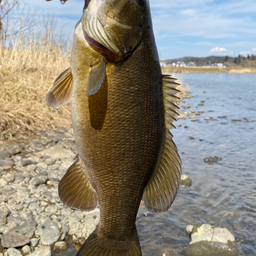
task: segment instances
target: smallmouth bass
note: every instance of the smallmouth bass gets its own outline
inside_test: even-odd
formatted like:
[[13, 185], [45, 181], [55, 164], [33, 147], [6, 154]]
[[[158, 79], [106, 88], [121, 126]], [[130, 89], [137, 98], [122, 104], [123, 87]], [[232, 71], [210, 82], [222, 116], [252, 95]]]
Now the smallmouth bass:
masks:
[[64, 205], [81, 210], [93, 210], [98, 204], [100, 208], [100, 221], [98, 226], [78, 251], [77, 256], [141, 256], [141, 250], [135, 224], [138, 209], [142, 199], [148, 211], [160, 212], [167, 211], [171, 205], [177, 193], [181, 171], [181, 161], [169, 130], [173, 127], [178, 107], [174, 104], [177, 100], [175, 79], [167, 75], [162, 75], [152, 27], [149, 5], [148, 0], [85, 0], [83, 15], [75, 29], [70, 68], [66, 70], [56, 79], [52, 88], [47, 95], [47, 105], [58, 108], [62, 105], [72, 102], [72, 122], [78, 153], [76, 160], [59, 183], [59, 195]]

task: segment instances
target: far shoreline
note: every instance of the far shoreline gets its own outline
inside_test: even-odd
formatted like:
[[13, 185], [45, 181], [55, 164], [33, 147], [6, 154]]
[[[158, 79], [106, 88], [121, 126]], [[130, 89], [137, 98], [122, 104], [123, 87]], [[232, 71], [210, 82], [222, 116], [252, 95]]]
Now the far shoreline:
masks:
[[162, 67], [163, 74], [164, 73], [219, 73], [238, 74], [256, 74], [256, 68], [233, 68], [231, 67], [227, 68], [223, 68], [205, 67]]

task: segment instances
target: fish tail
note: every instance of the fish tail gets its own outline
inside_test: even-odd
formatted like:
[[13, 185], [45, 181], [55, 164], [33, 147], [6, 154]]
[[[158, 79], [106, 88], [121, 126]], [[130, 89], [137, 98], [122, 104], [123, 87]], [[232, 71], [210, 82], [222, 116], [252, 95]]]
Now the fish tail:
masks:
[[103, 237], [97, 228], [88, 238], [84, 243], [76, 255], [77, 256], [142, 256], [137, 232], [136, 227], [133, 234], [133, 235], [125, 240], [115, 240]]

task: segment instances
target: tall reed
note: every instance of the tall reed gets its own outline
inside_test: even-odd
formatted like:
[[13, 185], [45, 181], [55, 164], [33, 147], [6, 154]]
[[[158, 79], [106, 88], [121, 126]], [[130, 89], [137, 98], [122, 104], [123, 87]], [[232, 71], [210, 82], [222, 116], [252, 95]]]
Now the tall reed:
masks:
[[70, 110], [69, 106], [63, 107], [57, 111], [46, 106], [45, 98], [47, 92], [52, 86], [54, 79], [64, 70], [70, 66], [70, 56], [71, 50], [69, 42], [65, 48], [60, 41], [56, 39], [53, 31], [50, 28], [46, 33], [41, 36], [35, 32], [29, 34], [19, 33], [15, 36], [10, 37], [0, 43], [0, 141], [14, 138], [18, 135], [30, 135], [46, 129], [54, 129], [59, 126], [70, 127]]

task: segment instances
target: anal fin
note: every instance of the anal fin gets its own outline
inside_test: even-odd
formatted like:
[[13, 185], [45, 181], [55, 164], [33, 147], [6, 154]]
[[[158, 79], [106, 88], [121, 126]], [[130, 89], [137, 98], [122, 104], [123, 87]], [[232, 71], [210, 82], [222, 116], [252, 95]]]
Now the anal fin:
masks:
[[62, 179], [59, 184], [59, 196], [61, 200], [66, 206], [77, 209], [90, 211], [94, 209], [97, 205], [97, 195], [95, 191], [92, 187], [85, 174], [85, 166], [83, 162], [77, 158], [75, 162], [69, 168], [67, 172]]

